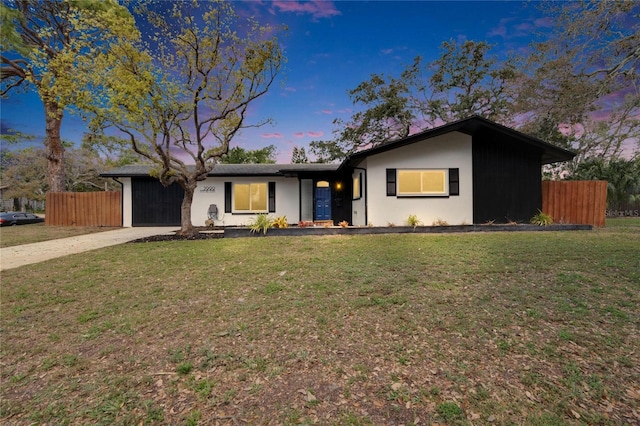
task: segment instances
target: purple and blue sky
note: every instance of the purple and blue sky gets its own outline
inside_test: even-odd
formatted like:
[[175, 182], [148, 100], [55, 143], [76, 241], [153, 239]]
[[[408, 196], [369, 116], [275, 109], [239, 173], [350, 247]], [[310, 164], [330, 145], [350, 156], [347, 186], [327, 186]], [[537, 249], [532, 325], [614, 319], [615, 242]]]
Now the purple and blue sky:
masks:
[[[287, 63], [285, 70], [268, 94], [252, 105], [250, 119], [272, 118], [275, 124], [244, 130], [231, 145], [253, 150], [271, 144], [277, 146], [278, 162], [289, 163], [293, 146], [306, 147], [313, 140], [331, 139], [334, 118], [348, 120], [354, 111], [346, 91], [369, 79], [372, 73], [397, 76], [417, 55], [421, 55], [425, 64], [434, 60], [440, 55], [439, 47], [444, 40], [482, 40], [494, 45], [493, 53], [506, 56], [510, 51], [526, 51], [537, 29], [543, 29], [548, 22], [531, 2], [508, 1], [234, 1], [238, 13], [249, 14], [262, 23], [285, 24], [290, 29], [283, 41]], [[36, 136], [40, 144], [44, 134], [44, 113], [37, 96], [32, 93], [13, 93], [1, 103], [0, 126], [3, 133], [10, 129]], [[63, 121], [62, 134], [64, 140], [79, 143], [86, 128], [82, 119], [67, 112]]]

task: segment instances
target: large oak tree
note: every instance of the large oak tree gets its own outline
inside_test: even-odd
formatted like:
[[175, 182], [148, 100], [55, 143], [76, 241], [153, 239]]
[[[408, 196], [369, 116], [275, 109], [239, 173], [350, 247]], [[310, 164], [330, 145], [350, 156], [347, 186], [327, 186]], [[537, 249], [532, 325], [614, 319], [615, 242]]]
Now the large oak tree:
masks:
[[640, 139], [640, 3], [632, 1], [583, 0], [568, 2], [541, 2], [541, 9], [550, 19], [551, 27], [540, 34], [541, 38], [525, 61], [528, 77], [519, 88], [518, 111], [529, 117], [524, 130], [578, 152], [574, 165], [588, 158], [614, 159], [621, 156], [638, 156]]
[[269, 120], [248, 123], [247, 116], [249, 107], [254, 101], [267, 93], [283, 66], [284, 60], [278, 37], [282, 29], [261, 25], [250, 18], [242, 19], [235, 13], [232, 3], [224, 1], [146, 3], [137, 13], [150, 47], [141, 45], [119, 46], [101, 66], [110, 77], [99, 81], [95, 88], [96, 96], [92, 128], [95, 133], [110, 128], [126, 136], [135, 152], [152, 163], [152, 173], [164, 185], [179, 184], [185, 192], [181, 207], [181, 234], [192, 233], [191, 206], [196, 187], [228, 152], [230, 142], [242, 128], [264, 124]]
[[0, 73], [1, 81], [0, 95], [4, 96], [19, 89], [35, 90], [42, 102], [44, 109], [45, 138], [44, 142], [48, 168], [48, 189], [54, 193], [66, 190], [64, 159], [65, 148], [62, 142], [60, 132], [65, 110], [71, 106], [82, 107], [83, 102], [90, 98], [90, 94], [84, 92], [84, 78], [89, 74], [100, 73], [99, 69], [93, 66], [93, 59], [108, 51], [123, 38], [135, 38], [138, 34], [133, 18], [126, 8], [121, 6], [114, 0], [99, 1], [83, 0], [7, 0], [0, 4], [2, 23], [0, 30], [2, 48]]
[[502, 62], [495, 56], [491, 54], [491, 46], [487, 42], [468, 40], [461, 42], [450, 40], [442, 43], [440, 56], [430, 67], [433, 71], [426, 83], [419, 84], [419, 90], [425, 94], [426, 100], [421, 106], [424, 115], [429, 118], [428, 124], [431, 126], [463, 119], [473, 115], [479, 115], [485, 118], [505, 124], [510, 123], [514, 114], [511, 107], [515, 94], [511, 88], [517, 76], [515, 64], [510, 59]]
[[328, 141], [314, 141], [310, 144], [312, 151], [320, 161], [340, 160], [353, 153], [364, 148], [374, 147], [409, 135], [411, 131], [416, 132], [473, 115], [477, 115], [509, 125], [513, 116], [511, 106], [514, 94], [509, 87], [518, 75], [512, 61], [500, 62], [497, 57], [491, 54], [491, 46], [485, 42], [469, 40], [461, 43], [452, 40], [441, 43], [441, 56], [432, 63], [424, 67], [420, 57], [416, 57], [411, 65], [406, 67], [399, 77], [373, 74], [369, 80], [362, 83], [348, 93], [355, 107], [360, 109], [348, 121], [334, 120], [336, 127], [333, 139]]

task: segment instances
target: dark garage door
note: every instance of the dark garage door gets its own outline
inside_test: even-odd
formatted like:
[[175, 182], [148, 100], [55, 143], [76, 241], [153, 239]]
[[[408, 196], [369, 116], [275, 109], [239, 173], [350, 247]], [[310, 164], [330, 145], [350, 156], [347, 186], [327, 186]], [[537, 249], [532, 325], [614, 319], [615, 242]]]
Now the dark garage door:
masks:
[[132, 178], [132, 226], [179, 226], [181, 223], [181, 204], [184, 193], [182, 188], [178, 185], [174, 184], [166, 188], [156, 179], [150, 178]]

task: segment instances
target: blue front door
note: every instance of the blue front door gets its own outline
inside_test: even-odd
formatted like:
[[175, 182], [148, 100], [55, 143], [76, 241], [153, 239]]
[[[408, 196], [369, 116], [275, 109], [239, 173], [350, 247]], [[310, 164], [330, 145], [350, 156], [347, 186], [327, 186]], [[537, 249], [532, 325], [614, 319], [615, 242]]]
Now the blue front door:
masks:
[[328, 187], [316, 187], [316, 203], [315, 216], [316, 220], [331, 220], [331, 189]]

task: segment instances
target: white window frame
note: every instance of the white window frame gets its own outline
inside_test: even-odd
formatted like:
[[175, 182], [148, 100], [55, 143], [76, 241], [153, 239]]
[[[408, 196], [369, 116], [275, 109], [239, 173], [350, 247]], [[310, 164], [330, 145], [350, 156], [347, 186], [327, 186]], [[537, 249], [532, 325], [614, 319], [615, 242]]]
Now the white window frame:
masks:
[[[232, 204], [234, 213], [268, 213], [269, 209], [269, 186], [268, 182], [238, 182], [233, 184], [233, 197]], [[253, 201], [251, 196], [252, 192], [252, 186], [256, 185], [264, 186], [264, 201], [265, 209], [253, 209]], [[238, 209], [237, 206], [237, 188], [239, 185], [248, 186], [249, 192], [249, 208], [245, 210], [246, 209]]]
[[[397, 190], [396, 195], [399, 197], [416, 197], [427, 196], [442, 197], [449, 196], [449, 169], [397, 169]], [[407, 191], [405, 192], [401, 191], [403, 175], [410, 174], [420, 173], [420, 191]], [[442, 182], [443, 190], [439, 191], [425, 190], [424, 186], [424, 174], [434, 174], [436, 173], [442, 176]]]

